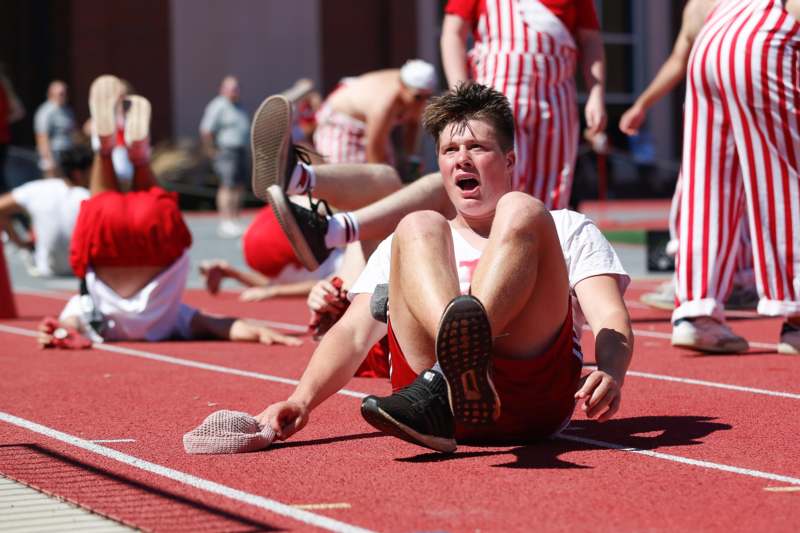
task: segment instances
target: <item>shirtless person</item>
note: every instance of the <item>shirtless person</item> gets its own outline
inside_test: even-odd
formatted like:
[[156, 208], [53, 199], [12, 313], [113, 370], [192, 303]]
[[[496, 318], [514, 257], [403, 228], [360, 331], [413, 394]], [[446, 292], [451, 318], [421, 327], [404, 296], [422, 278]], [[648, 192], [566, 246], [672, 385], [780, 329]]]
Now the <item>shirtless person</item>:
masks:
[[347, 78], [326, 98], [316, 116], [317, 128], [314, 134], [315, 149], [330, 163], [396, 163], [391, 144], [390, 134], [396, 126], [403, 126], [403, 145], [405, 157], [411, 157], [416, 152], [420, 117], [429, 97], [437, 87], [437, 77], [433, 66], [421, 60], [410, 60], [399, 69], [388, 69], [370, 72], [354, 78]]
[[189, 267], [188, 248], [193, 240], [178, 208], [176, 195], [157, 187], [149, 163], [149, 134], [150, 104], [143, 96], [126, 97], [125, 140], [135, 170], [131, 192], [120, 193], [110, 154], [115, 144], [115, 108], [118, 104], [122, 90], [119, 80], [112, 76], [101, 76], [92, 85], [90, 92], [90, 108], [99, 142], [90, 176], [89, 186], [92, 197], [82, 204], [73, 238], [70, 259], [75, 274], [82, 279], [81, 295], [73, 297], [62, 312], [58, 322], [45, 320], [39, 340], [44, 346], [57, 345], [64, 335], [86, 335], [93, 341], [192, 339], [210, 338], [296, 345], [301, 342], [245, 320], [208, 315], [181, 302]]
[[[257, 418], [284, 440], [303, 428], [314, 408], [345, 385], [371, 346], [388, 332], [391, 353], [393, 396], [364, 398], [361, 414], [375, 427], [406, 440], [441, 451], [454, 451], [457, 439], [485, 442], [533, 440], [558, 432], [569, 420], [577, 398], [588, 417], [607, 420], [619, 409], [621, 386], [630, 362], [633, 339], [628, 315], [621, 296], [628, 279], [608, 243], [586, 217], [562, 210], [555, 220], [540, 201], [510, 189], [515, 160], [513, 117], [507, 100], [498, 92], [480, 85], [463, 85], [433, 102], [425, 113], [425, 128], [434, 136], [445, 190], [457, 213], [450, 221], [433, 211], [415, 212], [402, 220], [393, 236], [382, 243], [350, 292], [355, 295], [349, 308], [319, 345], [292, 396], [267, 407]], [[584, 316], [595, 333], [598, 367], [579, 385], [581, 351], [574, 338], [574, 319]], [[389, 325], [375, 320], [370, 313], [370, 294], [381, 281], [389, 284]], [[271, 186], [270, 198], [284, 195], [279, 186]], [[565, 266], [565, 249], [568, 253], [569, 269]]]

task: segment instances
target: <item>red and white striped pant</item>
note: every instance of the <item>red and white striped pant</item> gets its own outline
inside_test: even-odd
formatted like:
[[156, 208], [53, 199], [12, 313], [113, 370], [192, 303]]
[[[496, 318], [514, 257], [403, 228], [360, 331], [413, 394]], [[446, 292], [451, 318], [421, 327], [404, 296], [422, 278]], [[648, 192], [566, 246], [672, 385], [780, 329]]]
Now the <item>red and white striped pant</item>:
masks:
[[721, 300], [729, 288], [739, 244], [740, 222], [746, 208], [752, 238], [756, 280], [760, 298], [757, 312], [767, 315], [800, 315], [800, 241], [797, 234], [800, 221], [800, 87], [798, 83], [798, 60], [800, 56], [800, 25], [785, 11], [780, 0], [720, 0], [695, 42], [688, 66], [682, 170], [682, 187], [676, 272], [679, 306], [673, 314], [673, 320], [696, 316], [722, 317]]
[[364, 122], [333, 110], [329, 105], [323, 105], [316, 115], [317, 126], [315, 130], [313, 138], [316, 151], [325, 157], [326, 163], [367, 163], [365, 138], [366, 126]]

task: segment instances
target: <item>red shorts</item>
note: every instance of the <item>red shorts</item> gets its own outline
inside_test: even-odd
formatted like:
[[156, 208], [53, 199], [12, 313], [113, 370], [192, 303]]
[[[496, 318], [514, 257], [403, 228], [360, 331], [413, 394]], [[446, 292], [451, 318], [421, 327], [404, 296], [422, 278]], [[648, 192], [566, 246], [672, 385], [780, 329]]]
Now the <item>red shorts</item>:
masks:
[[82, 203], [71, 241], [70, 261], [74, 272], [80, 278], [84, 277], [89, 266], [168, 266], [178, 259], [192, 243], [192, 237], [179, 209], [176, 194], [168, 192], [158, 187], [153, 187], [145, 191], [124, 192], [108, 191], [94, 196]]
[[266, 206], [259, 212], [246, 231], [243, 237], [243, 249], [245, 260], [249, 267], [268, 277], [276, 277], [287, 265], [292, 264], [298, 267], [302, 265], [297, 259], [288, 240], [270, 206]]
[[[492, 379], [501, 401], [501, 414], [498, 420], [485, 428], [466, 428], [456, 424], [456, 438], [459, 442], [504, 443], [527, 442], [547, 437], [558, 431], [571, 414], [575, 405], [574, 395], [578, 387], [583, 362], [575, 354], [581, 350], [574, 333], [571, 308], [557, 337], [546, 351], [530, 359], [513, 359], [492, 357]], [[408, 364], [400, 348], [390, 324], [388, 336], [391, 362], [391, 380], [393, 391], [408, 386], [418, 376]]]
[[388, 337], [383, 337], [380, 341], [373, 346], [368, 353], [365, 359], [356, 371], [354, 375], [357, 377], [382, 378], [390, 378], [389, 365], [389, 352]]

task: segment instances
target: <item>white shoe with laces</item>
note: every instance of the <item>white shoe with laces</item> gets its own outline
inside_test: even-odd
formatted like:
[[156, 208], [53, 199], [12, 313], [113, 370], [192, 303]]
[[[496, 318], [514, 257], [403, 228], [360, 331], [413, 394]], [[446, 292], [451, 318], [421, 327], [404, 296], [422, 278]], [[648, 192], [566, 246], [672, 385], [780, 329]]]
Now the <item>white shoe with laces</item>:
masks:
[[783, 324], [777, 351], [781, 354], [794, 355], [800, 355], [800, 326], [792, 324], [787, 321]]
[[747, 340], [733, 332], [726, 324], [711, 317], [704, 316], [677, 320], [673, 327], [671, 342], [673, 346], [686, 348], [703, 352], [718, 353], [739, 353], [747, 351], [749, 347]]

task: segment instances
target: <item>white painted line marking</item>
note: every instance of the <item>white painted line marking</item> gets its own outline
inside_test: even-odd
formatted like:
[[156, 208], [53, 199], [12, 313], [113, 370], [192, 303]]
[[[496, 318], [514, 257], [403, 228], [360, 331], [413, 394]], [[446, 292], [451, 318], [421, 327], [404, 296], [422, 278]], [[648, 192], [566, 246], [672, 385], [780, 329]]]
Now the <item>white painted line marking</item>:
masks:
[[[635, 337], [648, 337], [662, 339], [671, 340], [671, 333], [653, 331], [639, 330], [633, 330]], [[749, 341], [749, 346], [751, 347], [760, 348], [777, 352], [777, 344], [766, 343]]]
[[[257, 379], [281, 383], [289, 385], [297, 385], [300, 381], [292, 379], [216, 365], [162, 355], [105, 343], [93, 345], [96, 349], [173, 364]], [[627, 375], [643, 378], [723, 389], [732, 391], [786, 398], [795, 400], [800, 399], [800, 394], [749, 387], [696, 379], [679, 377], [629, 370]], [[38, 336], [35, 331], [0, 324], [0, 332], [4, 332], [32, 337]], [[360, 398], [367, 396], [368, 394], [341, 388], [338, 394]]]
[[[161, 362], [239, 376], [246, 377], [296, 386], [300, 381], [281, 377], [206, 363], [163, 355], [106, 343], [93, 344], [94, 349]], [[38, 335], [35, 331], [0, 324], [0, 332], [4, 332], [34, 337]], [[348, 396], [359, 398], [367, 397], [367, 394], [346, 389], [342, 389], [338, 393]]]
[[287, 505], [271, 499], [249, 493], [138, 458], [91, 442], [40, 424], [0, 411], [0, 420], [119, 462], [196, 488], [211, 493], [244, 503], [311, 525], [332, 531], [351, 533], [367, 533], [371, 531], [362, 528]]
[[[651, 373], [629, 370], [625, 376], [632, 376], [663, 381], [675, 382], [693, 385], [697, 385], [741, 392], [800, 400], [800, 394], [748, 387], [688, 378], [676, 377]], [[586, 368], [596, 369], [596, 365], [586, 365]]]
[[800, 486], [792, 486], [788, 487], [765, 487], [764, 490], [770, 492], [800, 492]]
[[788, 476], [722, 464], [688, 458], [680, 456], [625, 446], [617, 444], [562, 433], [562, 434], [555, 438], [587, 444], [601, 448], [611, 449], [633, 453], [684, 464], [715, 470], [786, 483], [793, 485], [800, 485], [800, 478], [796, 478]]

